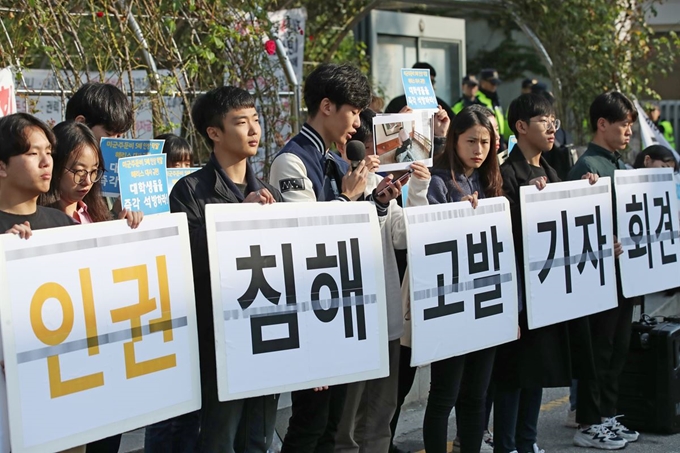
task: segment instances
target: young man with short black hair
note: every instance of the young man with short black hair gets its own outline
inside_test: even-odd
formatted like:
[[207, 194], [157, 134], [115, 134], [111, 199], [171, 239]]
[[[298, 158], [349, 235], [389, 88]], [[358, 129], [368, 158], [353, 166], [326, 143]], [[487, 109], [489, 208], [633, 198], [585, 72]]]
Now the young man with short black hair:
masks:
[[[625, 364], [630, 342], [634, 300], [622, 297], [619, 274], [617, 270], [618, 307], [589, 316], [590, 332], [595, 363], [595, 379], [578, 379], [576, 422], [580, 425], [574, 437], [574, 445], [608, 450], [624, 448], [627, 442], [635, 442], [640, 434], [623, 426], [617, 419], [618, 380]], [[590, 125], [594, 136], [586, 151], [579, 159], [569, 173], [570, 180], [580, 179], [584, 173], [591, 172], [603, 177], [611, 177], [613, 182], [615, 170], [627, 169], [619, 151], [627, 147], [632, 136], [632, 126], [637, 119], [637, 110], [631, 101], [620, 92], [612, 91], [598, 96], [590, 106]]]
[[[97, 82], [90, 82], [81, 86], [69, 100], [66, 106], [65, 119], [83, 123], [91, 129], [98, 143], [103, 138], [115, 138], [120, 137], [132, 127], [134, 120], [133, 110], [129, 98], [118, 88], [112, 84]], [[120, 446], [122, 435], [116, 435], [111, 437], [99, 440], [88, 444], [87, 453], [116, 453]], [[119, 197], [112, 201], [115, 218], [121, 209]]]
[[[517, 139], [517, 144], [501, 168], [504, 192], [510, 203], [514, 243], [517, 263], [520, 313], [520, 336], [518, 340], [498, 347], [495, 366], [496, 392], [494, 402], [494, 451], [501, 453], [541, 453], [537, 445], [537, 427], [543, 388], [570, 386], [572, 378], [572, 370], [570, 352], [570, 332], [572, 328], [566, 321], [534, 330], [528, 329], [524, 288], [523, 242], [522, 223], [520, 211], [520, 187], [534, 185], [541, 191], [547, 184], [561, 181], [556, 173], [543, 157], [543, 153], [552, 148], [556, 131], [560, 125], [560, 121], [556, 119], [553, 105], [545, 97], [535, 94], [523, 94], [511, 103], [508, 113], [509, 125]], [[598, 178], [587, 173], [587, 177], [593, 184]], [[576, 328], [586, 329], [576, 323]]]
[[[270, 182], [280, 189], [285, 201], [298, 202], [329, 201], [346, 202], [363, 199], [374, 203], [383, 225], [386, 218], [390, 201], [400, 194], [401, 184], [393, 181], [392, 175], [384, 178], [370, 195], [364, 196], [369, 170], [363, 160], [353, 171], [341, 157], [329, 151], [331, 144], [345, 145], [360, 126], [360, 114], [371, 102], [371, 90], [367, 78], [356, 68], [350, 65], [323, 64], [319, 66], [306, 78], [304, 89], [304, 98], [309, 114], [308, 120], [303, 126], [300, 133], [291, 139], [273, 160], [270, 171]], [[335, 444], [335, 437], [345, 401], [346, 385], [337, 385], [327, 389], [311, 389], [292, 392], [292, 413], [281, 453], [311, 453], [332, 452]]]
[[26, 113], [16, 113], [0, 119], [0, 231], [16, 234], [25, 239], [29, 238], [33, 230], [72, 225], [75, 223], [69, 216], [56, 209], [39, 206], [37, 202], [39, 196], [49, 191], [53, 165], [52, 152], [56, 145], [55, 137], [49, 126], [40, 120]]
[[[37, 205], [39, 196], [49, 191], [53, 166], [52, 153], [56, 146], [55, 136], [49, 126], [40, 120], [26, 113], [16, 113], [0, 119], [0, 232], [17, 235], [23, 239], [29, 239], [35, 230], [74, 225], [75, 221], [71, 217], [56, 209]], [[65, 450], [59, 453], [85, 453], [85, 445]]]
[[134, 117], [133, 110], [128, 96], [115, 86], [107, 83], [92, 82], [82, 85], [69, 100], [66, 107], [65, 120], [72, 120], [85, 123], [93, 132], [97, 140], [106, 137], [120, 137], [132, 128]]
[[[202, 404], [199, 434], [196, 449], [197, 453], [225, 452], [232, 453], [244, 451], [258, 453], [266, 453], [273, 437], [278, 395], [271, 395], [224, 402], [218, 400], [214, 331], [211, 288], [205, 222], [205, 208], [207, 204], [248, 202], [266, 204], [283, 201], [278, 191], [256, 177], [247, 159], [256, 155], [261, 135], [261, 128], [253, 96], [243, 89], [228, 86], [216, 88], [201, 96], [194, 103], [191, 114], [194, 125], [213, 151], [209, 160], [203, 168], [179, 180], [170, 194], [171, 212], [183, 212], [187, 214], [190, 235], [199, 338], [202, 390]], [[192, 452], [192, 446], [188, 442], [197, 440], [188, 435], [181, 451], [175, 444], [174, 451]], [[155, 451], [163, 452], [162, 442], [168, 439], [159, 438]], [[238, 437], [246, 446], [235, 446]], [[198, 435], [198, 425], [192, 434]]]

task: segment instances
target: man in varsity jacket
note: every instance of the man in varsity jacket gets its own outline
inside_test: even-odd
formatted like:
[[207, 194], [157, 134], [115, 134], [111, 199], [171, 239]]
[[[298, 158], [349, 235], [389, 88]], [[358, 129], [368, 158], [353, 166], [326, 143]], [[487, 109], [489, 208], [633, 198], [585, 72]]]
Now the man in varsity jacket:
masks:
[[[280, 191], [286, 202], [336, 201], [341, 202], [364, 200], [374, 203], [379, 216], [383, 221], [387, 214], [390, 201], [400, 194], [401, 183], [393, 181], [392, 175], [385, 177], [370, 195], [364, 196], [369, 170], [363, 160], [354, 170], [338, 155], [328, 150], [332, 143], [346, 145], [361, 124], [359, 114], [371, 102], [371, 90], [367, 78], [356, 68], [350, 65], [323, 64], [315, 69], [307, 78], [304, 89], [304, 98], [309, 114], [308, 122], [303, 125], [301, 132], [290, 140], [275, 158], [270, 169], [270, 183]], [[318, 388], [292, 392], [292, 413], [281, 453], [310, 453], [333, 452], [335, 443], [335, 437], [345, 401], [346, 385], [340, 385], [329, 388]]]

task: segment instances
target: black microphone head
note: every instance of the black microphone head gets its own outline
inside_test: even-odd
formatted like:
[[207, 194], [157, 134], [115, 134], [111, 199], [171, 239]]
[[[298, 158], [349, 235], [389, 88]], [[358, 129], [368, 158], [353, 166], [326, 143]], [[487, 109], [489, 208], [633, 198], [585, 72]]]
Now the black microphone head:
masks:
[[347, 143], [346, 148], [346, 153], [347, 159], [353, 162], [360, 161], [364, 159], [366, 154], [365, 147], [364, 143], [358, 140], [352, 140]]

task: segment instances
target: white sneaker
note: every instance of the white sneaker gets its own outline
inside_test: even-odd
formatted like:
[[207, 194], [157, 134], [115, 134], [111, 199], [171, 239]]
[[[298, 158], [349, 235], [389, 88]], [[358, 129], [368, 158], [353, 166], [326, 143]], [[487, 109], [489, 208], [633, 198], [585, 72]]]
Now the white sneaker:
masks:
[[493, 447], [484, 441], [482, 441], [481, 446], [479, 452], [482, 453], [493, 453]]
[[545, 453], [545, 451], [544, 449], [540, 449], [536, 443], [534, 443], [533, 446], [533, 452], [531, 453]]
[[617, 436], [606, 428], [605, 426], [600, 424], [601, 425], [591, 425], [588, 429], [583, 429], [579, 426], [573, 439], [574, 445], [581, 447], [592, 447], [597, 449], [610, 450], [616, 450], [624, 448], [626, 445], [626, 441], [622, 438]]
[[639, 437], [639, 433], [637, 431], [629, 429], [620, 423], [617, 419], [623, 415], [619, 415], [614, 417], [609, 418], [605, 418], [602, 424], [614, 434], [622, 438], [628, 442], [633, 442], [637, 441]]
[[493, 453], [494, 448], [493, 437], [493, 433], [487, 430], [485, 430], [483, 437], [482, 444], [480, 449], [480, 453]]
[[577, 422], [576, 421], [576, 412], [575, 410], [571, 410], [569, 409], [567, 413], [566, 421], [565, 422], [565, 426], [569, 428], [577, 428], [578, 426]]

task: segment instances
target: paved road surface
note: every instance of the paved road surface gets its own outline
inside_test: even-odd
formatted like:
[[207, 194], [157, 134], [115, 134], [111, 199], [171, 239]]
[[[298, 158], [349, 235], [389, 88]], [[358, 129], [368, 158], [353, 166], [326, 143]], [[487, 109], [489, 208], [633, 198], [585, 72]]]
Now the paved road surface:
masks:
[[[568, 406], [568, 389], [564, 389], [551, 389], [544, 391], [542, 411], [539, 421], [539, 446], [549, 453], [593, 453], [597, 450], [579, 448], [572, 445], [573, 429], [565, 428], [564, 423]], [[425, 405], [417, 403], [406, 408], [402, 413], [402, 418], [398, 427], [396, 443], [402, 449], [416, 453], [424, 453], [422, 438], [422, 422]], [[656, 435], [643, 433], [639, 441], [629, 445], [623, 450], [627, 453], [680, 453], [680, 434], [669, 436]], [[143, 429], [124, 435], [120, 451], [129, 453], [142, 451], [143, 443]], [[278, 412], [277, 429], [284, 434], [290, 409], [285, 409]], [[449, 427], [449, 436], [451, 440], [455, 434], [455, 420], [453, 415]], [[278, 452], [278, 448], [273, 448], [272, 453]]]

